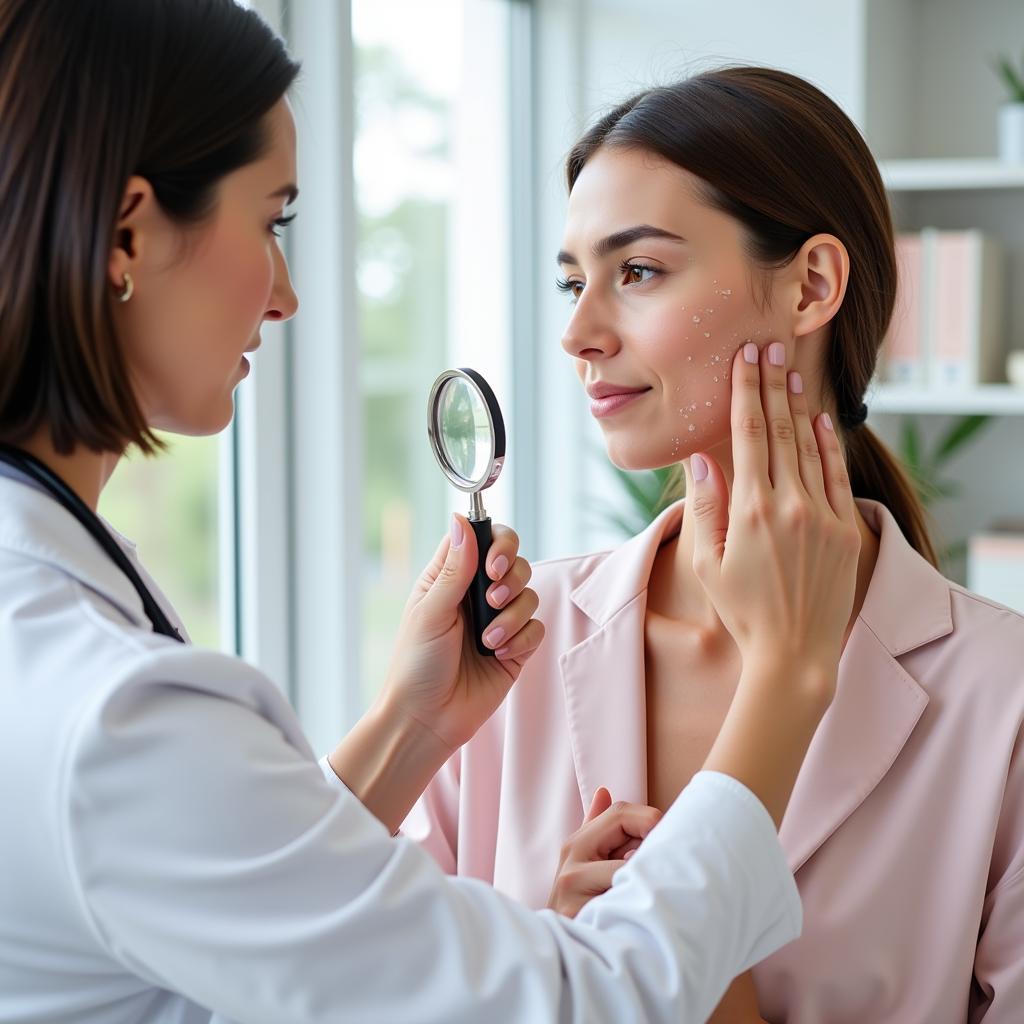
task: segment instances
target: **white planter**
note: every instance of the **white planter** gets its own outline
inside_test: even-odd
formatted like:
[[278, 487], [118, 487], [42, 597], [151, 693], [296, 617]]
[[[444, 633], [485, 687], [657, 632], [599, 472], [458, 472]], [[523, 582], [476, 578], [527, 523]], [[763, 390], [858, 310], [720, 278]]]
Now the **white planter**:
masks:
[[1000, 106], [998, 118], [998, 135], [999, 155], [1002, 160], [1010, 162], [1024, 162], [1024, 103], [1008, 103]]

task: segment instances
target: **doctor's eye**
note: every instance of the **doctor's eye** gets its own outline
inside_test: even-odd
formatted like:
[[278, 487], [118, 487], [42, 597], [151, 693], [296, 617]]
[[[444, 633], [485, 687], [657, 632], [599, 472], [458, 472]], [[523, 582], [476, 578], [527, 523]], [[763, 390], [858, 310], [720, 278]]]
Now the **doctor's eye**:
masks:
[[555, 285], [558, 290], [571, 296], [571, 303], [575, 304], [578, 300], [582, 292], [584, 285], [582, 281], [560, 278], [556, 280]]
[[272, 223], [270, 230], [271, 234], [277, 237], [281, 237], [281, 229], [285, 228], [294, 221], [296, 214], [292, 214], [287, 216], [283, 216], [275, 219]]

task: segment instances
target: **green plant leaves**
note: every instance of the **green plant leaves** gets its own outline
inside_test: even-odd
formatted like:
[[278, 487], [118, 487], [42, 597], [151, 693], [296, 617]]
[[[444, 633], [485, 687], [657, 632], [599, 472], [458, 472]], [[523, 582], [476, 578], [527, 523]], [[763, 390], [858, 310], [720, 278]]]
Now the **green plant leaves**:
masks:
[[999, 55], [993, 62], [993, 68], [1006, 86], [1010, 95], [1010, 102], [1019, 103], [1024, 103], [1024, 57], [1022, 60], [1020, 69], [1016, 68], [1009, 57], [1005, 55]]

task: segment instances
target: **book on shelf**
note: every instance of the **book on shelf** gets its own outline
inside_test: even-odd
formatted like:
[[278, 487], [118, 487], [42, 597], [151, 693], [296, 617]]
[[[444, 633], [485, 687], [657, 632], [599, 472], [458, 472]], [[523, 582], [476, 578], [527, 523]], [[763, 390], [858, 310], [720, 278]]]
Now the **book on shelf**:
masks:
[[997, 240], [976, 230], [950, 231], [926, 229], [920, 232], [899, 234], [896, 240], [898, 286], [893, 318], [882, 349], [881, 379], [887, 383], [938, 390], [959, 390], [1004, 380], [1004, 255]]
[[1024, 523], [1006, 523], [993, 526], [989, 531], [973, 535], [968, 542], [968, 572], [967, 585], [970, 590], [1024, 614]]

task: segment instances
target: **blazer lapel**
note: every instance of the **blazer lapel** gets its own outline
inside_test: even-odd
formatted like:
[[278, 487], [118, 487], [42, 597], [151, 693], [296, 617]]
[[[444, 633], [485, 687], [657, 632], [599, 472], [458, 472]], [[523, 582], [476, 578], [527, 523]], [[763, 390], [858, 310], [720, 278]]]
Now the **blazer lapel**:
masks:
[[597, 787], [606, 786], [614, 800], [624, 800], [644, 804], [647, 797], [645, 671], [644, 666], [644, 609], [647, 596], [645, 592], [636, 596], [607, 623], [559, 658], [565, 696], [568, 727], [573, 758], [583, 806], [586, 811]]
[[880, 538], [879, 555], [864, 605], [851, 633], [840, 664], [836, 696], [813, 738], [779, 833], [791, 868], [795, 873], [869, 796], [892, 766], [919, 721], [929, 699], [927, 693], [902, 667], [896, 657], [953, 631], [949, 587], [944, 578], [909, 546], [889, 512], [875, 502], [857, 501], [862, 513]]
[[664, 541], [678, 532], [682, 517], [682, 502], [668, 508], [643, 532], [610, 553], [571, 595], [573, 602], [598, 628], [559, 658], [565, 697], [570, 741], [583, 808], [587, 809], [597, 787], [605, 786], [614, 799], [642, 803], [647, 801], [646, 702], [644, 651], [644, 623], [648, 582], [656, 552]]

